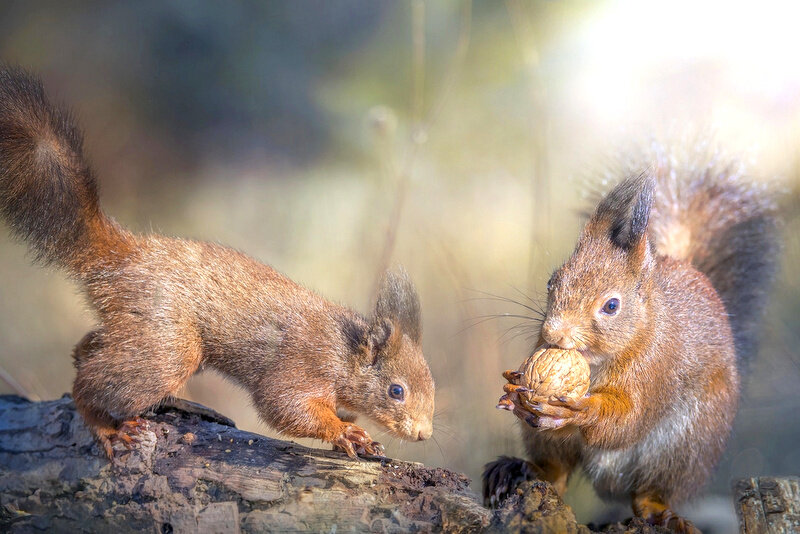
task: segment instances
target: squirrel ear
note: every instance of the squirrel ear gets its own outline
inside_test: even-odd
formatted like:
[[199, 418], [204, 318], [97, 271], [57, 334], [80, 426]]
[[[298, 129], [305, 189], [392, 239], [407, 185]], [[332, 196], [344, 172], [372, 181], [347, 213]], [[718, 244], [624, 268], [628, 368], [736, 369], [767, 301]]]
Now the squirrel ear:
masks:
[[387, 271], [382, 280], [378, 295], [374, 313], [376, 323], [380, 319], [388, 319], [404, 333], [408, 335], [415, 343], [419, 343], [421, 339], [421, 315], [419, 299], [416, 290], [407, 273], [404, 269], [400, 268], [397, 272]]
[[374, 365], [377, 361], [380, 354], [384, 353], [389, 343], [394, 330], [391, 320], [387, 319], [375, 318], [371, 324], [367, 325], [349, 318], [342, 318], [341, 323], [341, 329], [345, 342], [352, 353], [361, 355], [365, 362], [370, 365]]
[[375, 364], [380, 354], [384, 352], [394, 331], [394, 327], [391, 320], [387, 319], [376, 318], [370, 326], [368, 333], [368, 344], [372, 358], [371, 365]]
[[648, 171], [637, 176], [625, 179], [611, 190], [600, 202], [587, 226], [593, 230], [601, 229], [614, 244], [627, 252], [642, 247], [646, 247], [646, 236], [651, 208], [654, 200], [655, 188], [655, 179]]

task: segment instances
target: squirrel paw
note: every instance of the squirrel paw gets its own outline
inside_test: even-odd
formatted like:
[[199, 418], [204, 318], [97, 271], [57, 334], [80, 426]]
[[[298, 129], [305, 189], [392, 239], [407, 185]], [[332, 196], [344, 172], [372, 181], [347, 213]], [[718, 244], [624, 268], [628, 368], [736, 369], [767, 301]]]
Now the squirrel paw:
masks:
[[502, 373], [503, 377], [511, 383], [515, 383], [522, 377], [522, 373], [518, 371], [514, 370], [507, 370]]
[[686, 519], [677, 515], [671, 510], [668, 508], [657, 514], [646, 517], [645, 520], [649, 523], [667, 528], [678, 534], [702, 534], [701, 531]]
[[97, 439], [109, 459], [113, 461], [114, 457], [114, 452], [113, 445], [120, 442], [126, 449], [130, 450], [134, 444], [140, 442], [142, 432], [149, 429], [149, 422], [138, 416], [123, 422], [115, 429], [105, 432], [97, 432]]
[[[577, 398], [565, 397], [533, 397], [529, 400], [515, 396], [515, 406], [523, 409], [516, 408], [515, 413], [519, 411], [523, 412], [522, 419], [532, 426], [543, 429], [557, 429], [569, 425], [585, 425], [590, 418], [588, 397]], [[535, 421], [531, 421], [530, 414], [534, 417]]]
[[512, 383], [508, 383], [503, 386], [503, 390], [508, 394], [525, 393], [531, 392], [531, 389], [524, 386], [518, 385]]
[[332, 441], [335, 449], [345, 451], [350, 457], [355, 458], [358, 454], [363, 455], [384, 456], [384, 447], [379, 442], [373, 441], [365, 430], [353, 424], [346, 424], [341, 434]]
[[482, 477], [484, 505], [490, 508], [497, 508], [517, 487], [521, 482], [536, 478], [535, 467], [529, 462], [522, 459], [505, 456], [500, 456], [498, 459], [485, 465]]
[[663, 498], [658, 495], [645, 494], [634, 496], [633, 503], [633, 508], [634, 514], [640, 517], [650, 524], [664, 527], [681, 534], [701, 534], [700, 530], [689, 521], [679, 516], [673, 512]]

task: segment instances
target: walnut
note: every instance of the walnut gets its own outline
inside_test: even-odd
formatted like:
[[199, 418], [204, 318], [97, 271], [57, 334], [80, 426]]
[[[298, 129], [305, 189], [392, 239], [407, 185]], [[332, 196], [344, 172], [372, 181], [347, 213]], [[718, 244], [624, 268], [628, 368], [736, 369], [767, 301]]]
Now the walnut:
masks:
[[520, 396], [529, 400], [531, 396], [553, 396], [582, 397], [587, 393], [590, 383], [590, 367], [584, 356], [579, 351], [571, 349], [567, 350], [555, 348], [540, 348], [521, 365], [519, 371], [522, 375], [519, 379], [519, 384], [534, 390], [530, 393], [520, 392]]

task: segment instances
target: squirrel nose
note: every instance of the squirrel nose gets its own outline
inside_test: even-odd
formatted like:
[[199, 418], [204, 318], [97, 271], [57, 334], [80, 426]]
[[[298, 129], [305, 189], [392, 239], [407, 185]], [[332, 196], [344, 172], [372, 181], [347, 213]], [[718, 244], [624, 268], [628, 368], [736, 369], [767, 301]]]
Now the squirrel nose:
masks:
[[575, 348], [574, 333], [574, 329], [568, 325], [557, 319], [552, 319], [548, 318], [542, 326], [542, 338], [549, 344], [564, 349], [571, 349]]
[[432, 436], [433, 429], [431, 423], [426, 426], [418, 430], [417, 441], [422, 441], [428, 439]]

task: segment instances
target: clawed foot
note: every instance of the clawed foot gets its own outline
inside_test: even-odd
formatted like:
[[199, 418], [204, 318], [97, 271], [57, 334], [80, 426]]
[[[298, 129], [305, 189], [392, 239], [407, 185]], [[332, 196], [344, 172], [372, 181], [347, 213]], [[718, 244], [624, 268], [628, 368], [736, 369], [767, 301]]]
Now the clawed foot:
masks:
[[563, 397], [533, 397], [529, 399], [519, 398], [519, 402], [524, 406], [525, 410], [535, 417], [536, 423], [535, 427], [545, 429], [557, 429], [571, 424], [579, 426], [585, 425], [590, 419], [590, 404], [587, 397], [575, 398]]
[[642, 518], [649, 524], [665, 527], [679, 534], [701, 534], [700, 530], [689, 521], [675, 514], [669, 507], [665, 499], [658, 495], [644, 494], [634, 495], [633, 504], [633, 508], [634, 514]]
[[134, 444], [141, 441], [143, 432], [149, 429], [149, 424], [147, 420], [137, 416], [132, 419], [122, 422], [116, 429], [112, 429], [104, 432], [98, 430], [97, 439], [104, 450], [109, 459], [113, 461], [114, 455], [113, 445], [120, 442], [126, 449], [130, 450]]
[[[505, 393], [498, 401], [497, 408], [512, 411], [518, 417], [534, 428], [549, 429], [558, 429], [568, 425], [584, 425], [591, 420], [590, 409], [592, 405], [589, 397], [550, 397], [519, 395], [523, 393], [531, 393], [532, 389], [512, 383], [508, 383], [503, 386]], [[507, 371], [502, 375], [512, 381], [519, 373], [514, 371]]]
[[354, 458], [358, 455], [384, 456], [384, 448], [379, 442], [373, 441], [365, 430], [353, 424], [347, 424], [341, 434], [332, 441], [334, 447], [347, 453], [350, 457]]
[[530, 462], [517, 458], [502, 456], [495, 461], [485, 464], [482, 477], [484, 505], [490, 508], [497, 508], [515, 489], [521, 482], [536, 478], [535, 468]]
[[688, 520], [675, 514], [671, 509], [667, 508], [660, 513], [648, 516], [644, 518], [649, 524], [661, 526], [669, 529], [679, 534], [702, 534], [700, 530], [692, 523]]
[[510, 370], [505, 370], [502, 374], [505, 379], [511, 383], [515, 383], [522, 377], [522, 373], [518, 371]]

